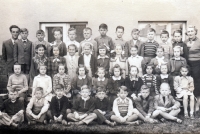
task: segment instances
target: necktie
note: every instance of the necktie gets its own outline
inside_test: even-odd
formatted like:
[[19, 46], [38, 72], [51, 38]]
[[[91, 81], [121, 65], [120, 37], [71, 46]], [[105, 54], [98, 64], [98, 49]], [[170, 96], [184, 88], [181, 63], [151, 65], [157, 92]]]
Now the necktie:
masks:
[[23, 41], [23, 44], [26, 45], [26, 41]]
[[165, 97], [163, 97], [163, 101], [165, 105]]

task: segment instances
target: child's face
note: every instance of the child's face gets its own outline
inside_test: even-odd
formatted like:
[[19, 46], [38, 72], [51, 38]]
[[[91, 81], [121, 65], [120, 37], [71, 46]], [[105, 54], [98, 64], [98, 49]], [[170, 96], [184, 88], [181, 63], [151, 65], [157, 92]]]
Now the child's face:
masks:
[[138, 40], [139, 36], [139, 32], [137, 30], [136, 32], [132, 32], [132, 37], [134, 40]]
[[182, 38], [182, 35], [179, 33], [174, 33], [174, 38], [176, 42], [180, 42]]
[[127, 97], [128, 93], [127, 91], [120, 91], [118, 94], [121, 99], [125, 99]]
[[168, 96], [171, 92], [168, 86], [166, 85], [161, 85], [160, 90], [160, 94], [163, 96]]
[[56, 89], [56, 93], [57, 97], [61, 98], [63, 96], [64, 90], [65, 89]]
[[20, 33], [19, 29], [17, 28], [12, 28], [11, 30], [11, 34], [13, 39], [18, 39], [18, 37]]
[[155, 33], [153, 32], [148, 32], [147, 35], [148, 40], [152, 41], [153, 40], [154, 40]]
[[79, 74], [80, 76], [84, 76], [85, 74], [85, 70], [82, 66], [82, 68], [79, 68]]
[[17, 75], [21, 73], [21, 66], [19, 65], [14, 65], [14, 73], [17, 74]]
[[40, 57], [44, 55], [44, 48], [43, 47], [39, 47], [38, 50], [35, 50], [39, 53], [38, 54]]
[[116, 32], [116, 34], [118, 38], [122, 38], [122, 37], [124, 33], [123, 29], [119, 29], [119, 27]]
[[22, 39], [25, 40], [26, 40], [28, 36], [28, 32], [21, 32], [21, 34], [20, 34]]
[[132, 56], [136, 56], [138, 52], [137, 48], [132, 47], [130, 50], [130, 52]]
[[40, 66], [39, 71], [41, 75], [45, 75], [46, 73], [46, 67], [44, 66]]
[[135, 67], [131, 67], [130, 74], [132, 76], [136, 76], [138, 73], [137, 68]]
[[61, 31], [56, 31], [55, 30], [54, 35], [55, 40], [61, 40], [62, 36], [63, 35], [59, 32]]
[[103, 100], [105, 98], [106, 94], [105, 92], [98, 92], [96, 96], [101, 100]]
[[59, 66], [59, 70], [58, 68], [59, 74], [63, 75], [65, 72], [65, 67], [63, 66]]
[[69, 46], [68, 51], [70, 56], [74, 56], [76, 52], [75, 47], [73, 46]]
[[41, 91], [36, 91], [35, 94], [35, 96], [38, 100], [42, 98], [43, 94]]
[[115, 52], [116, 50], [116, 55], [121, 55], [122, 53], [122, 47], [118, 45], [117, 47], [116, 45]]
[[120, 75], [120, 69], [118, 68], [114, 68], [114, 76], [119, 77]]
[[40, 41], [41, 43], [41, 41], [45, 41], [44, 40], [45, 35], [43, 34], [37, 34], [36, 36], [39, 42]]
[[147, 74], [152, 74], [152, 73], [153, 70], [151, 66], [147, 66], [146, 70]]
[[85, 46], [84, 49], [84, 54], [89, 55], [91, 53], [91, 49], [90, 46]]
[[100, 69], [100, 71], [99, 69], [97, 74], [100, 79], [104, 78], [105, 74], [104, 70]]
[[160, 37], [163, 43], [167, 42], [168, 38], [169, 38], [168, 35], [169, 34], [162, 34], [161, 37]]
[[84, 30], [83, 33], [83, 35], [85, 39], [89, 39], [92, 35], [91, 31], [89, 30]]
[[16, 91], [14, 92], [9, 92], [9, 98], [12, 100], [10, 101], [15, 101], [16, 100], [18, 96], [18, 92]]
[[146, 90], [141, 90], [140, 93], [143, 98], [147, 98], [149, 96], [150, 92], [150, 90], [148, 89], [144, 89]]
[[164, 54], [163, 49], [159, 48], [160, 49], [157, 49], [156, 53], [159, 58], [161, 58]]
[[166, 65], [162, 65], [160, 69], [161, 69], [161, 73], [163, 74], [167, 74], [167, 72], [168, 70]]
[[176, 57], [180, 57], [180, 49], [177, 48], [177, 50], [175, 47], [174, 52], [174, 56]]
[[108, 30], [103, 28], [100, 28], [99, 31], [101, 35], [101, 36], [105, 36]]
[[187, 76], [188, 72], [189, 71], [185, 68], [181, 68], [181, 70], [180, 71], [183, 76]]
[[99, 49], [99, 55], [101, 56], [105, 56], [106, 54], [106, 49]]
[[82, 89], [80, 93], [83, 98], [88, 98], [91, 93], [89, 90], [90, 89]]
[[55, 56], [59, 56], [59, 51], [58, 47], [54, 47], [53, 50], [54, 57]]
[[74, 30], [73, 31], [69, 31], [68, 34], [69, 39], [72, 41], [74, 41], [76, 37], [76, 34]]

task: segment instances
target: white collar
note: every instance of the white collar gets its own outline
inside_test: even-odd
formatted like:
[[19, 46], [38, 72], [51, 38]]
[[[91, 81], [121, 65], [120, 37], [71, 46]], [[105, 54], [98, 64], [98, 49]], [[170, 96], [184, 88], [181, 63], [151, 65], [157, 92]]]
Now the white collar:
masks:
[[158, 60], [164, 60], [164, 56], [163, 55], [160, 59], [157, 55], [156, 58]]
[[91, 54], [88, 55], [84, 54], [84, 57], [90, 58], [91, 56]]
[[147, 42], [151, 42], [154, 43], [155, 41], [156, 40], [149, 41], [151, 40], [147, 40]]
[[[42, 77], [44, 76], [42, 76], [39, 74], [38, 76], [39, 78]], [[48, 77], [45, 73], [45, 76], [44, 77]]]
[[11, 100], [12, 103], [15, 103], [16, 101], [17, 100], [13, 101]]
[[136, 76], [135, 78], [130, 75], [129, 77], [131, 81], [136, 80], [134, 81], [138, 81], [138, 77]]
[[174, 57], [175, 60], [180, 60], [181, 58], [180, 57], [178, 58]]
[[120, 75], [117, 79], [115, 76], [112, 76], [112, 79], [116, 81], [117, 80], [121, 80], [121, 76]]
[[160, 76], [162, 79], [167, 78], [168, 78], [168, 74], [166, 75], [160, 74]]
[[91, 41], [92, 40], [91, 36], [89, 39], [85, 39], [85, 41]]
[[105, 58], [109, 58], [106, 54], [105, 57], [100, 57], [102, 56], [98, 55], [97, 59]]
[[131, 58], [139, 58], [139, 55], [133, 56], [131, 54]]
[[82, 98], [82, 100], [86, 101], [90, 99], [89, 95], [87, 98], [80, 97]]
[[123, 42], [123, 38], [118, 38], [118, 37], [114, 40], [122, 40]]
[[81, 79], [85, 79], [86, 77], [86, 75], [82, 76], [78, 75], [78, 78]]
[[62, 40], [59, 44], [57, 43], [56, 42], [55, 40], [54, 42], [49, 44], [52, 46], [53, 46], [57, 44], [58, 44], [58, 45], [62, 44]]
[[27, 39], [23, 40], [22, 38], [22, 42], [25, 42], [23, 41], [27, 42]]
[[98, 77], [98, 81], [104, 81], [105, 79], [105, 77], [101, 79]]
[[61, 99], [63, 97], [60, 97], [56, 96], [57, 99]]
[[11, 39], [11, 40], [14, 45], [15, 41], [12, 37]]

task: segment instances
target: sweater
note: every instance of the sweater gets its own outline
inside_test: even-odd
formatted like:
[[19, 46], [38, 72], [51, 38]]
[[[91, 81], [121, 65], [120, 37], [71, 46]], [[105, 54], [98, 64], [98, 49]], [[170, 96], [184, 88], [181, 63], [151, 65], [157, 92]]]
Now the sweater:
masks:
[[107, 89], [110, 94], [113, 95], [117, 95], [117, 94], [119, 90], [118, 88], [126, 83], [124, 83], [125, 81], [123, 77], [122, 76], [120, 80], [115, 80], [111, 77], [110, 79], [109, 77]]
[[189, 47], [189, 44], [190, 42], [188, 38], [185, 42], [187, 45], [189, 50], [188, 59], [190, 61], [196, 61], [200, 60], [200, 42], [199, 38], [196, 37], [192, 42], [193, 43], [191, 47]]
[[109, 101], [107, 98], [105, 98], [102, 100], [101, 100], [98, 98], [95, 99], [95, 103], [94, 106], [95, 104], [95, 109], [101, 109], [99, 110], [107, 112], [111, 111], [111, 109]]
[[184, 42], [180, 41], [181, 42], [175, 42], [172, 44], [173, 48], [176, 46], [180, 46], [181, 48], [181, 55], [180, 56], [184, 57], [186, 60], [187, 62], [188, 58], [188, 50], [187, 46]]
[[157, 46], [158, 48], [159, 44], [155, 41], [151, 42], [146, 42], [142, 44], [141, 49], [141, 56], [146, 57], [150, 57], [154, 58], [156, 55]]

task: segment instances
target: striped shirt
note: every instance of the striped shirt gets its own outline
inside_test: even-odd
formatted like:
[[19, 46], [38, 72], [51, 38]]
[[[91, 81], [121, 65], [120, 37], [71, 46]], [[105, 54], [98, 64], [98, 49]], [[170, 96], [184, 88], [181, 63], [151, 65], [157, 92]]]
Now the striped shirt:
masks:
[[151, 42], [146, 42], [142, 44], [141, 56], [146, 57], [155, 57], [156, 55], [157, 46], [158, 48], [159, 44], [155, 41]]
[[155, 89], [155, 92], [159, 91], [158, 90], [156, 76], [152, 74], [145, 74], [140, 78], [143, 80], [143, 84], [147, 85], [150, 89], [151, 88]]

